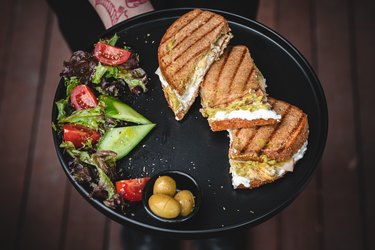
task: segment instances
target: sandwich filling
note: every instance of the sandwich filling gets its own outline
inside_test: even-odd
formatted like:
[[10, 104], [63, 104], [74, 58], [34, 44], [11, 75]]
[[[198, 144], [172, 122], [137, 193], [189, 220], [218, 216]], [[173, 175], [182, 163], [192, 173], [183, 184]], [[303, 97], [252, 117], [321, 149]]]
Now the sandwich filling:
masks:
[[257, 96], [255, 92], [251, 91], [249, 95], [243, 99], [239, 101], [234, 102], [226, 106], [227, 107], [207, 108], [205, 109], [205, 113], [208, 117], [208, 121], [217, 121], [237, 118], [246, 120], [265, 119], [265, 120], [270, 119], [280, 120], [281, 116], [271, 109], [271, 105], [268, 103], [263, 101], [263, 96]]
[[230, 172], [232, 175], [232, 184], [234, 188], [238, 188], [241, 184], [246, 188], [251, 188], [251, 180], [261, 180], [262, 182], [271, 181], [281, 177], [287, 172], [292, 172], [295, 164], [298, 160], [302, 159], [307, 149], [307, 140], [298, 151], [292, 156], [290, 160], [283, 162], [277, 162], [274, 160], [269, 159], [264, 155], [261, 157], [262, 161], [248, 161], [230, 160]]
[[227, 120], [238, 118], [238, 119], [249, 120], [263, 119], [266, 120], [270, 119], [279, 120], [281, 119], [281, 116], [276, 113], [276, 112], [272, 110], [263, 109], [259, 109], [254, 111], [246, 110], [236, 110], [229, 112], [225, 112], [221, 111], [217, 112], [213, 118], [209, 118], [210, 121]]
[[[215, 107], [206, 107], [201, 109], [203, 116], [208, 117], [209, 122], [217, 121], [234, 119], [236, 118], [246, 120], [250, 120], [265, 119], [263, 120], [273, 119], [278, 121], [281, 119], [281, 115], [277, 114], [272, 108], [268, 102], [264, 101], [265, 98], [264, 94], [260, 94], [255, 91], [251, 89], [248, 95], [241, 99], [228, 104]], [[265, 80], [262, 76], [263, 80], [262, 86], [263, 84], [265, 87]]]
[[[182, 96], [176, 90], [171, 87], [162, 74], [160, 68], [157, 69], [155, 73], [158, 75], [161, 82], [168, 95], [169, 99], [170, 105], [175, 114], [181, 111], [186, 110], [190, 107], [192, 100], [195, 96], [202, 81], [209, 68], [215, 60], [217, 60], [232, 37], [232, 33], [228, 33], [219, 37], [215, 43], [211, 45], [211, 50], [199, 60], [192, 76]], [[176, 117], [177, 121], [179, 119]]]

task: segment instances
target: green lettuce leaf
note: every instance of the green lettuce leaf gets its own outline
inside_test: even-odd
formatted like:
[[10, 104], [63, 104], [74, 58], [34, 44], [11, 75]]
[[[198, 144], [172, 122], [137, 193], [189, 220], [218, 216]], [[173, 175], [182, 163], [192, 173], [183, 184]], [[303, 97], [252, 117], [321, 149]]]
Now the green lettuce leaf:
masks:
[[119, 38], [119, 37], [116, 32], [111, 38], [107, 39], [101, 39], [100, 41], [104, 43], [108, 44], [112, 46], [115, 46]]
[[86, 109], [74, 111], [70, 116], [60, 118], [58, 121], [59, 125], [67, 123], [74, 124], [79, 124], [88, 127], [97, 131], [99, 131], [99, 129], [103, 124], [104, 126], [105, 120], [104, 113], [102, 105], [99, 103], [98, 107]]

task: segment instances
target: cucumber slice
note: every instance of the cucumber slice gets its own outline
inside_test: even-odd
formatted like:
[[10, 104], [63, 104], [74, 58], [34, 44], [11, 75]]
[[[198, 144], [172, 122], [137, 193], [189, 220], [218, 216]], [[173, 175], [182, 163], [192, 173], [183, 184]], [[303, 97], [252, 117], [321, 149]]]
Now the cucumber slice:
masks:
[[110, 129], [103, 135], [98, 143], [97, 148], [98, 151], [109, 150], [113, 151], [117, 153], [116, 159], [118, 160], [124, 157], [151, 131], [156, 124], [145, 124], [147, 125], [142, 125], [123, 127], [114, 128]]
[[115, 98], [108, 96], [104, 95], [100, 95], [102, 96], [99, 96], [99, 101], [103, 101], [105, 105], [105, 115], [109, 117], [121, 120], [135, 123], [140, 124], [151, 124], [151, 122], [146, 118], [128, 105], [122, 102]]

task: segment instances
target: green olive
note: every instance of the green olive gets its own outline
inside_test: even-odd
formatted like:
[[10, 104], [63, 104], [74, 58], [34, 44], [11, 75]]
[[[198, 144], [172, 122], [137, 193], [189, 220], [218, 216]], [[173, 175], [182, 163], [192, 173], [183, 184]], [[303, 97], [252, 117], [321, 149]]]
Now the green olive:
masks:
[[168, 176], [161, 176], [156, 179], [156, 180], [153, 187], [153, 194], [165, 194], [173, 197], [176, 192], [176, 183], [174, 179]]
[[154, 194], [149, 198], [148, 203], [150, 208], [152, 212], [158, 216], [163, 218], [170, 219], [176, 218], [180, 214], [181, 210], [181, 207], [179, 203], [172, 197], [164, 194]]
[[190, 214], [193, 210], [195, 205], [195, 202], [193, 194], [188, 190], [181, 190], [183, 191], [179, 191], [174, 197], [174, 199], [178, 201], [180, 203], [181, 207], [181, 214], [182, 216], [186, 216]]

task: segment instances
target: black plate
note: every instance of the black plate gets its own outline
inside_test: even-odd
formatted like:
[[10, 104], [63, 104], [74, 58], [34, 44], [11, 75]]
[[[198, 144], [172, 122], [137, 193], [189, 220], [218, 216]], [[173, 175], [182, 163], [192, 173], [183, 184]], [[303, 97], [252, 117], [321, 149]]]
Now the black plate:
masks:
[[[196, 101], [182, 122], [176, 121], [164, 98], [158, 78], [154, 73], [158, 66], [157, 57], [157, 50], [160, 39], [172, 22], [191, 9], [172, 9], [145, 14], [118, 24], [106, 32], [102, 37], [109, 37], [116, 33], [120, 34], [120, 42], [124, 41], [139, 52], [142, 66], [150, 76], [149, 92], [138, 97], [129, 96], [125, 101], [158, 125], [145, 140], [133, 150], [129, 156], [120, 161], [118, 165], [126, 171], [130, 178], [156, 174], [157, 172], [169, 169], [180, 170], [191, 174], [198, 182], [202, 191], [202, 201], [199, 213], [186, 223], [174, 225], [159, 222], [148, 215], [141, 205], [135, 207], [131, 213], [121, 214], [104, 206], [100, 201], [88, 198], [88, 193], [69, 176], [67, 163], [69, 159], [58, 147], [58, 137], [53, 133], [57, 153], [64, 170], [76, 189], [96, 208], [119, 223], [134, 226], [149, 231], [172, 233], [176, 236], [189, 237], [208, 237], [231, 230], [253, 226], [270, 218], [291, 203], [304, 188], [319, 163], [326, 142], [328, 121], [325, 97], [319, 81], [306, 60], [289, 42], [275, 32], [259, 23], [236, 15], [215, 10], [229, 21], [234, 36], [231, 45], [243, 44], [248, 46], [257, 65], [267, 80], [269, 96], [289, 102], [301, 108], [308, 114], [310, 129], [308, 149], [303, 159], [298, 162], [294, 172], [275, 182], [253, 190], [233, 190], [229, 173], [228, 153], [229, 139], [226, 132], [211, 132], [207, 122], [199, 113], [200, 101]], [[54, 101], [64, 98], [65, 91], [63, 81], [59, 82]], [[52, 121], [56, 121], [56, 109], [54, 105]]]

